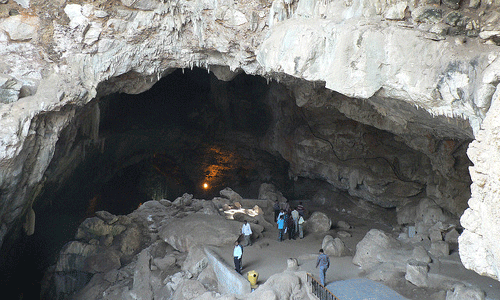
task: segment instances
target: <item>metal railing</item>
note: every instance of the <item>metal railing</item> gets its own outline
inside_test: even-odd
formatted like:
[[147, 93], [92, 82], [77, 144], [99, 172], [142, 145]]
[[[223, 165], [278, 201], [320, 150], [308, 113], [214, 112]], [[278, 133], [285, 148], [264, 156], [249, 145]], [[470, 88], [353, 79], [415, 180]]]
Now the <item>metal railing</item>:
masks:
[[338, 298], [309, 273], [307, 273], [307, 281], [310, 285], [312, 290], [312, 293], [317, 296], [320, 300], [341, 300]]

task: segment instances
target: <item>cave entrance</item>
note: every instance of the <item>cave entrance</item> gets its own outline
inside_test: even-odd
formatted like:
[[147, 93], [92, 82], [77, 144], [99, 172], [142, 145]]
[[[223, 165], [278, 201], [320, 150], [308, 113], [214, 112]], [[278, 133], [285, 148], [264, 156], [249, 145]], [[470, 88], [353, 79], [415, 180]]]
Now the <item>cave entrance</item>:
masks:
[[[230, 81], [219, 81], [213, 74], [201, 69], [187, 70], [179, 69], [163, 78], [147, 91], [136, 95], [115, 93], [96, 98], [77, 113], [74, 122], [61, 134], [53, 160], [47, 171], [45, 189], [36, 201], [37, 222], [34, 236], [21, 239], [22, 246], [13, 248], [12, 270], [23, 270], [15, 274], [8, 274], [11, 282], [26, 284], [26, 271], [36, 266], [31, 286], [38, 290], [43, 270], [55, 262], [55, 256], [64, 243], [72, 239], [79, 223], [101, 209], [116, 214], [128, 214], [145, 201], [164, 199], [173, 200], [186, 192], [199, 199], [211, 199], [219, 195], [220, 190], [230, 187], [245, 198], [258, 198], [260, 183], [272, 183], [289, 199], [305, 199], [340, 209], [358, 207], [361, 201], [392, 213], [396, 208], [424, 198], [431, 198], [450, 213], [460, 216], [470, 195], [470, 177], [467, 169], [470, 164], [465, 152], [469, 141], [460, 137], [432, 135], [415, 121], [405, 129], [387, 125], [393, 118], [381, 114], [361, 100], [351, 99], [327, 90], [318, 83], [297, 82], [289, 78], [280, 83], [256, 76], [241, 74]], [[413, 111], [409, 108], [395, 107], [400, 110]]]

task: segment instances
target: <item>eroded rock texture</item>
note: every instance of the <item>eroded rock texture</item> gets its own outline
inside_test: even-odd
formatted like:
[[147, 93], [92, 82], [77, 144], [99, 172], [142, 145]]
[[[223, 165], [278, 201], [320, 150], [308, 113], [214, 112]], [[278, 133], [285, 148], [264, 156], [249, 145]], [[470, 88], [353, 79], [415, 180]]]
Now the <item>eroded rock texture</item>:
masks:
[[[495, 196], [498, 184], [496, 178], [497, 134], [495, 123], [496, 92], [500, 70], [497, 44], [500, 40], [498, 5], [494, 2], [426, 1], [282, 1], [127, 1], [19, 1], [0, 4], [0, 215], [0, 241], [12, 229], [24, 222], [24, 215], [32, 215], [32, 205], [47, 180], [64, 179], [85, 156], [85, 146], [101, 147], [98, 132], [99, 108], [86, 103], [115, 92], [136, 94], [149, 89], [156, 81], [179, 68], [203, 67], [222, 80], [232, 80], [240, 71], [274, 81], [264, 102], [272, 109], [273, 122], [258, 147], [280, 155], [290, 163], [290, 176], [325, 180], [333, 186], [384, 207], [398, 207], [414, 196], [430, 198], [452, 213], [461, 215], [469, 197], [468, 159], [464, 156], [468, 142], [477, 137], [467, 154], [474, 163], [471, 207], [462, 219], [466, 230], [461, 239], [460, 251], [465, 264], [483, 274], [498, 278], [500, 248], [492, 242], [500, 237], [496, 222], [500, 205]], [[64, 151], [53, 161], [57, 144], [62, 138]], [[45, 173], [51, 163], [59, 165], [51, 174]]]

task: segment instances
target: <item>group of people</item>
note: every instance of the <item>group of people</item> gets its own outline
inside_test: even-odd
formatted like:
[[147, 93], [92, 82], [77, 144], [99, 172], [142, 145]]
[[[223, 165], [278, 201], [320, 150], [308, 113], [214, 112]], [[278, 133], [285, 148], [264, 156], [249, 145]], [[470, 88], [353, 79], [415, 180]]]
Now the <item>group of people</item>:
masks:
[[[273, 206], [274, 212], [274, 219], [278, 226], [279, 234], [278, 239], [280, 242], [284, 240], [285, 233], [288, 233], [289, 239], [296, 239], [297, 233], [301, 240], [304, 236], [303, 229], [305, 209], [301, 201], [298, 206], [291, 209], [287, 201], [284, 204], [283, 208], [277, 200]], [[244, 219], [241, 231], [245, 245], [240, 244], [239, 239], [234, 243], [233, 253], [235, 270], [241, 275], [242, 266], [243, 246], [252, 246], [252, 239], [251, 241], [252, 230], [250, 224]], [[329, 267], [330, 263], [329, 257], [324, 252], [321, 248], [317, 259], [316, 268], [320, 268], [320, 280], [322, 285], [325, 286], [325, 278], [326, 272]]]
[[283, 208], [277, 200], [273, 206], [275, 218], [278, 228], [278, 241], [282, 242], [285, 238], [285, 234], [288, 233], [288, 238], [295, 240], [297, 236], [301, 239], [304, 237], [303, 225], [305, 221], [304, 218], [304, 213], [305, 209], [301, 201], [298, 206], [291, 209], [288, 202], [284, 202]]

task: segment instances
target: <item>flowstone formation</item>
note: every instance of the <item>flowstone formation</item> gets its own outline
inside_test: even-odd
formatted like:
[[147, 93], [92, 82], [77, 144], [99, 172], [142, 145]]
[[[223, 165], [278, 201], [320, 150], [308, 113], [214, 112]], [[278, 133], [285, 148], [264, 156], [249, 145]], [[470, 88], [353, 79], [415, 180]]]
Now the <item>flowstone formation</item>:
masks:
[[[85, 147], [77, 147], [76, 133], [86, 138], [86, 146], [99, 147], [99, 108], [87, 103], [115, 92], [135, 94], [147, 90], [161, 78], [180, 68], [203, 67], [223, 81], [230, 81], [239, 73], [258, 75], [284, 84], [274, 86], [268, 104], [273, 108], [274, 122], [261, 146], [278, 154], [290, 163], [290, 176], [325, 180], [334, 187], [384, 207], [399, 207], [415, 197], [429, 198], [457, 216], [464, 211], [469, 195], [465, 149], [470, 141], [475, 139], [468, 153], [472, 163], [472, 197], [462, 221], [465, 230], [460, 240], [460, 253], [465, 266], [497, 279], [500, 265], [500, 246], [489, 241], [499, 240], [500, 233], [495, 225], [500, 205], [495, 195], [497, 188], [497, 133], [494, 120], [500, 69], [498, 54], [500, 39], [498, 3], [489, 1], [342, 1], [159, 1], [155, 0], [123, 1], [10, 1], [0, 3], [0, 195], [0, 242], [10, 230], [24, 225], [30, 233], [36, 214], [32, 209], [34, 201], [51, 177], [46, 172], [53, 159], [63, 129], [74, 126], [76, 135], [70, 135], [65, 146], [73, 151], [62, 160], [68, 168], [56, 174], [67, 176], [84, 157]], [[289, 133], [279, 118], [288, 117], [290, 100], [300, 109], [302, 124]], [[354, 149], [363, 155], [354, 159], [343, 149]], [[359, 132], [362, 143], [355, 143], [354, 132]], [[371, 134], [374, 128], [387, 135]], [[378, 155], [394, 151], [399, 155]], [[341, 131], [349, 132], [342, 141]], [[289, 92], [288, 99], [279, 92]]]

